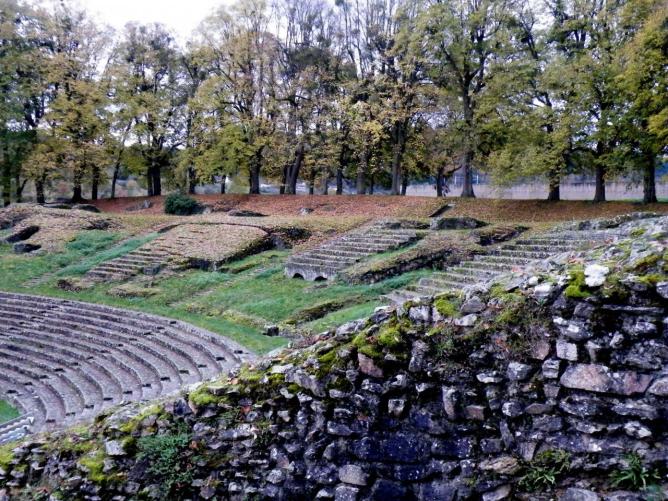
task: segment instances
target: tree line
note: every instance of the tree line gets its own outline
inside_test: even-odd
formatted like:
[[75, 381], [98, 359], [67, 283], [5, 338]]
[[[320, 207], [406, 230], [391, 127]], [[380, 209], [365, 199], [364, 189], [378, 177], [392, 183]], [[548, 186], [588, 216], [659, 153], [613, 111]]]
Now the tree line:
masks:
[[278, 183], [283, 194], [294, 194], [299, 180], [305, 181], [311, 193], [343, 192], [345, 179], [353, 183], [358, 194], [372, 193], [378, 185], [402, 195], [411, 179], [433, 178], [438, 196], [456, 169], [464, 179], [461, 196], [474, 197], [473, 170], [485, 171], [500, 185], [538, 176], [549, 183], [549, 200], [558, 200], [561, 179], [571, 173], [592, 174], [596, 179], [595, 201], [605, 201], [605, 180], [624, 175], [643, 184], [644, 202], [656, 202], [655, 169], [668, 150], [668, 7], [664, 0], [543, 0], [531, 3], [509, 0], [241, 0], [208, 16], [182, 47], [163, 25], [130, 23], [119, 33], [96, 23], [87, 12], [63, 1], [47, 8], [17, 0], [0, 0], [0, 164], [3, 202], [20, 201], [27, 183], [33, 183], [37, 200], [42, 203], [50, 186], [60, 181], [71, 183], [73, 199], [98, 198], [100, 186], [110, 186], [114, 198], [119, 177], [131, 173], [141, 176], [149, 195], [161, 195], [163, 182], [191, 193], [197, 184], [209, 182], [234, 176], [247, 180], [249, 193], [260, 193], [260, 178]]

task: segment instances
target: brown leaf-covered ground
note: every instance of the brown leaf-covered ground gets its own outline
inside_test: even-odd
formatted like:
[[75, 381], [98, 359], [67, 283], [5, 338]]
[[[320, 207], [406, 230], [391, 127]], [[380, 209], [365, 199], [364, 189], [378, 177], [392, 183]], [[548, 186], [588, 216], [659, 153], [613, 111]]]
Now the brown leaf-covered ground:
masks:
[[[214, 210], [223, 212], [231, 210], [249, 210], [272, 216], [290, 216], [307, 218], [317, 216], [361, 216], [373, 218], [392, 217], [426, 217], [444, 205], [444, 200], [431, 197], [396, 197], [380, 195], [345, 195], [341, 196], [329, 195], [247, 195], [228, 194], [224, 195], [196, 195], [195, 197], [200, 203], [212, 206]], [[126, 213], [131, 209], [140, 206], [146, 199], [153, 205], [147, 209], [133, 211], [129, 213], [144, 214], [162, 214], [164, 210], [164, 197], [131, 197], [112, 200], [104, 199], [93, 203], [104, 212]], [[302, 208], [313, 210], [307, 214], [301, 215]]]
[[97, 214], [80, 210], [67, 210], [46, 208], [33, 204], [16, 204], [7, 208], [0, 210], [0, 228], [11, 228], [12, 235], [28, 227], [39, 227], [38, 231], [23, 241], [30, 244], [39, 245], [44, 251], [53, 251], [58, 250], [67, 242], [72, 240], [79, 232], [87, 230], [119, 230], [122, 226], [114, 217], [101, 214]]
[[156, 246], [171, 250], [173, 254], [184, 258], [220, 262], [244, 253], [244, 251], [260, 244], [267, 236], [266, 232], [256, 227], [216, 224], [185, 224], [176, 227], [153, 241], [144, 245], [149, 249]]
[[650, 211], [664, 213], [668, 213], [668, 203], [649, 204], [645, 205], [637, 203], [616, 201], [600, 203], [595, 203], [588, 201], [567, 201], [551, 202], [540, 200], [469, 199], [449, 198], [448, 202], [455, 207], [445, 212], [445, 216], [470, 216], [488, 222], [540, 223], [607, 218], [626, 213], [640, 211]]
[[[450, 216], [471, 216], [489, 222], [553, 222], [608, 217], [635, 211], [651, 211], [668, 213], [668, 203], [643, 205], [638, 203], [617, 201], [601, 203], [593, 203], [589, 201], [570, 201], [550, 202], [539, 200], [466, 199], [453, 198], [441, 199], [433, 197], [397, 197], [382, 195], [346, 195], [340, 196], [330, 195], [229, 195], [196, 195], [199, 202], [215, 207], [214, 215], [224, 216], [230, 210], [250, 210], [271, 216], [277, 216], [295, 218], [299, 221], [327, 217], [355, 216], [365, 220], [389, 217], [406, 217], [425, 218], [447, 203], [455, 206], [445, 213]], [[143, 215], [156, 215], [164, 213], [164, 197], [135, 197], [110, 200], [106, 199], [95, 202], [96, 206], [106, 212]], [[140, 205], [145, 200], [150, 200], [152, 205], [149, 209], [127, 212], [128, 208]], [[258, 226], [270, 222], [264, 218], [237, 218], [246, 222], [253, 219]], [[299, 215], [302, 208], [313, 209], [309, 214]], [[230, 217], [229, 222], [237, 219]]]

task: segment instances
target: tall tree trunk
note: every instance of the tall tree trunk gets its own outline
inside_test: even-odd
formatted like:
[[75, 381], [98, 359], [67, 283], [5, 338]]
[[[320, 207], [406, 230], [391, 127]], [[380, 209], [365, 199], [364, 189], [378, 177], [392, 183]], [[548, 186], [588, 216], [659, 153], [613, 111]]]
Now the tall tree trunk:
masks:
[[343, 193], [343, 168], [340, 164], [338, 167], [337, 165], [336, 180], [336, 195], [342, 195]]
[[[296, 149], [294, 161], [287, 167], [286, 186], [286, 194], [296, 194], [296, 187], [298, 180], [300, 170], [303, 162], [305, 151], [305, 147], [303, 143], [300, 143]], [[312, 185], [310, 189], [311, 191]]]
[[91, 199], [97, 201], [98, 197], [100, 174], [99, 166], [95, 165], [92, 168], [91, 191]]
[[647, 156], [647, 162], [644, 169], [643, 176], [643, 203], [647, 204], [657, 202], [656, 190], [655, 161], [654, 155], [650, 153]]
[[121, 162], [122, 157], [124, 150], [124, 145], [132, 125], [133, 121], [129, 121], [125, 129], [121, 139], [120, 145], [117, 151], [115, 156], [114, 169], [112, 177], [111, 192], [111, 199], [116, 199], [116, 186], [120, 172]]
[[73, 188], [72, 203], [78, 203], [83, 201], [82, 190], [82, 181], [83, 173], [81, 169], [76, 169], [74, 175], [73, 184]]
[[116, 186], [118, 179], [120, 171], [120, 160], [117, 159], [115, 163], [113, 172], [112, 176], [111, 191], [111, 199], [115, 199], [116, 197]]
[[473, 150], [468, 146], [464, 155], [462, 164], [463, 186], [462, 191], [460, 196], [463, 198], [475, 198], [475, 194], [473, 188], [473, 183], [472, 162], [474, 155]]
[[27, 179], [24, 179], [21, 183], [18, 173], [16, 174], [15, 175], [15, 200], [17, 203], [21, 203], [23, 199], [22, 198], [23, 191], [27, 183]]
[[282, 169], [281, 179], [281, 183], [279, 189], [279, 194], [283, 195], [286, 191], [287, 180], [287, 176], [288, 164], [285, 164]]
[[324, 195], [328, 195], [329, 185], [329, 172], [327, 172], [324, 177], [322, 186], [322, 190], [321, 194]]
[[147, 196], [151, 197], [154, 195], [153, 190], [153, 185], [152, 166], [148, 166], [146, 172]]
[[444, 167], [440, 166], [439, 166], [437, 170], [436, 177], [436, 194], [439, 198], [443, 196], [443, 185]]
[[74, 203], [78, 203], [83, 201], [82, 193], [82, 189], [81, 182], [75, 182], [73, 186], [73, 191], [72, 202]]
[[550, 201], [560, 201], [560, 182], [561, 180], [558, 169], [551, 169], [548, 175], [548, 184], [549, 188], [547, 200]]
[[226, 192], [226, 185], [227, 177], [224, 173], [222, 176], [221, 183], [220, 195], [221, 194], [225, 194]]
[[401, 187], [401, 195], [404, 196], [406, 195], [407, 188], [409, 183], [409, 178], [406, 174], [405, 176], [403, 176]]
[[196, 172], [194, 168], [189, 166], [188, 171], [188, 193], [192, 195], [195, 194], [196, 190], [195, 191], [196, 185]]
[[605, 167], [600, 164], [596, 166], [595, 175], [595, 192], [593, 202], [602, 202], [606, 201], [605, 171]]
[[155, 196], [161, 196], [161, 166], [158, 164], [156, 164], [152, 173], [153, 187], [153, 192]]
[[261, 153], [259, 152], [254, 155], [251, 159], [249, 167], [249, 194], [260, 194], [260, 181], [261, 159]]
[[369, 182], [368, 193], [371, 195], [373, 195], [375, 190], [375, 177], [373, 173], [372, 172], [369, 176]]
[[340, 150], [337, 167], [336, 174], [336, 195], [343, 195], [343, 175], [347, 157], [348, 151], [345, 143], [343, 143]]
[[472, 142], [473, 138], [473, 110], [468, 88], [462, 89], [462, 100], [464, 111], [464, 117], [467, 128], [468, 138], [465, 138], [465, 149], [462, 160], [463, 189], [462, 187], [461, 198], [475, 198], [473, 187], [472, 166], [475, 154]]
[[38, 204], [45, 204], [45, 181], [43, 175], [42, 178], [35, 180], [35, 184], [36, 200]]
[[404, 122], [395, 124], [393, 137], [394, 141], [393, 148], [393, 153], [391, 169], [391, 195], [399, 195], [402, 181], [402, 161], [405, 148], [405, 131]]
[[356, 192], [358, 195], [365, 194], [366, 190], [365, 179], [368, 168], [369, 160], [369, 155], [367, 151], [363, 152], [361, 160], [358, 166], [357, 172], [356, 187]]
[[5, 141], [0, 142], [0, 163], [2, 166], [2, 194], [3, 206], [8, 206], [11, 202], [11, 165], [9, 161], [8, 155], [5, 151]]

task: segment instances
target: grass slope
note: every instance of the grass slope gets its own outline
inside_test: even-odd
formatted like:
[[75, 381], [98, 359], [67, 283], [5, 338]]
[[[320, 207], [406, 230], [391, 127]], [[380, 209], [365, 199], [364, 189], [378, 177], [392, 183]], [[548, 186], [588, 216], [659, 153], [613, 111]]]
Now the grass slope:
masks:
[[[221, 272], [189, 270], [176, 274], [153, 277], [140, 277], [125, 283], [101, 283], [77, 292], [66, 291], [57, 287], [58, 280], [65, 277], [77, 278], [98, 263], [133, 250], [156, 235], [152, 234], [117, 243], [121, 235], [102, 232], [83, 232], [73, 241], [68, 243], [63, 252], [39, 256], [15, 255], [8, 244], [0, 245], [0, 288], [12, 291], [53, 296], [137, 310], [180, 319], [228, 337], [259, 353], [265, 353], [286, 344], [286, 339], [263, 336], [264, 327], [269, 324], [282, 324], [306, 333], [317, 333], [344, 322], [366, 316], [383, 303], [381, 295], [416, 280], [426, 272], [410, 273], [371, 285], [349, 285], [340, 281], [317, 283], [284, 277], [283, 266], [289, 252], [273, 250], [254, 255], [233, 263]], [[29, 285], [31, 280], [43, 275], [43, 279]]]
[[16, 409], [7, 402], [3, 400], [0, 400], [0, 424], [11, 420], [19, 416], [20, 414], [17, 409]]

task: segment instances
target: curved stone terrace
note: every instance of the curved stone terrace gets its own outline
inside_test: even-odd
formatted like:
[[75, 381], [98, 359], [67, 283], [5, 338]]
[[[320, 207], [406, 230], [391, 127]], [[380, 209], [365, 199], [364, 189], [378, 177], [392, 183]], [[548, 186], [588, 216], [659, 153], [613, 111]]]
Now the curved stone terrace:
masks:
[[12, 403], [21, 413], [21, 417], [0, 426], [0, 443], [28, 433], [54, 429], [91, 418], [107, 408], [126, 402], [152, 399], [176, 392], [184, 386], [211, 379], [236, 367], [242, 362], [253, 358], [253, 354], [237, 343], [218, 335], [177, 320], [135, 311], [82, 302], [39, 296], [0, 292], [0, 397]]

